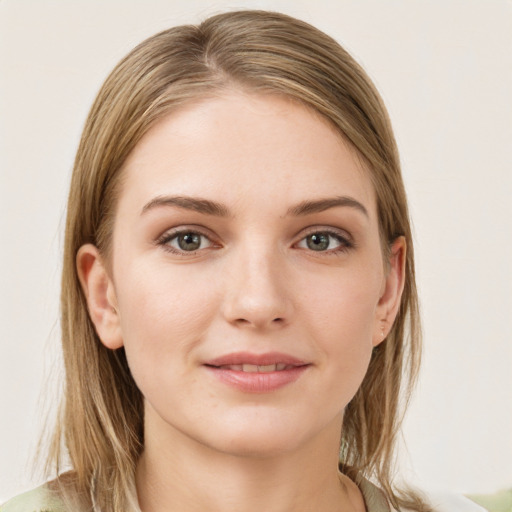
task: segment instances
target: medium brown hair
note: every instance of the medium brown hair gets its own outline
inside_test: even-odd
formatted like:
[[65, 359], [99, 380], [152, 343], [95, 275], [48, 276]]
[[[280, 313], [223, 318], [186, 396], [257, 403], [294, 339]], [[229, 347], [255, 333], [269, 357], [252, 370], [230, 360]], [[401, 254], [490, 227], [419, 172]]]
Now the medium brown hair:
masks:
[[159, 33], [140, 44], [116, 66], [102, 87], [87, 119], [76, 157], [68, 203], [61, 296], [62, 338], [66, 375], [64, 400], [49, 459], [59, 470], [63, 452], [68, 455], [73, 469], [70, 479], [74, 493], [101, 510], [119, 512], [135, 507], [132, 490], [135, 467], [144, 445], [142, 397], [130, 373], [123, 348], [109, 351], [99, 340], [89, 316], [76, 269], [76, 254], [83, 244], [94, 243], [108, 263], [114, 217], [123, 174], [123, 164], [140, 139], [156, 121], [183, 105], [231, 87], [267, 94], [279, 94], [295, 100], [323, 116], [355, 150], [364, 163], [375, 189], [382, 242], [385, 254], [393, 240], [400, 236], [406, 239], [405, 286], [398, 315], [386, 340], [374, 349], [368, 371], [360, 388], [345, 410], [340, 457], [342, 470], [357, 482], [362, 477], [374, 478], [394, 506], [405, 505], [414, 510], [428, 510], [412, 493], [398, 493], [392, 483], [395, 443], [404, 407], [417, 373], [420, 357], [420, 329], [414, 267], [414, 255], [407, 204], [394, 137], [385, 107], [366, 73], [338, 43], [310, 25], [282, 14], [259, 11], [240, 11], [213, 16], [197, 26], [181, 26]]

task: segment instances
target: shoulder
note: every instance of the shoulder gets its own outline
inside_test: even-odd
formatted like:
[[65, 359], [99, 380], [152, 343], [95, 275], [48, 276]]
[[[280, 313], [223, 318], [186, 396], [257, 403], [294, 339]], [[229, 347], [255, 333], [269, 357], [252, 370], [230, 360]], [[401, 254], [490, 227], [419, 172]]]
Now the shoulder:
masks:
[[56, 493], [50, 489], [48, 485], [46, 484], [37, 488], [19, 495], [10, 500], [6, 503], [0, 506], [0, 512], [65, 512], [63, 504]]
[[468, 498], [457, 494], [436, 492], [434, 493], [427, 493], [427, 498], [432, 507], [435, 512], [487, 512], [487, 509], [484, 508]]
[[[487, 512], [487, 509], [482, 507], [466, 497], [450, 493], [422, 493], [426, 502], [431, 508], [432, 512]], [[391, 507], [385, 498], [383, 492], [376, 486], [367, 480], [363, 480], [360, 484], [360, 488], [362, 492], [368, 512], [411, 512], [413, 511], [402, 509], [397, 511]], [[492, 508], [490, 512], [495, 512]], [[496, 510], [496, 512], [501, 512], [501, 510]]]
[[470, 498], [474, 501], [482, 505], [487, 510], [491, 512], [512, 512], [512, 488], [507, 490], [503, 490], [494, 494], [482, 495], [471, 495]]

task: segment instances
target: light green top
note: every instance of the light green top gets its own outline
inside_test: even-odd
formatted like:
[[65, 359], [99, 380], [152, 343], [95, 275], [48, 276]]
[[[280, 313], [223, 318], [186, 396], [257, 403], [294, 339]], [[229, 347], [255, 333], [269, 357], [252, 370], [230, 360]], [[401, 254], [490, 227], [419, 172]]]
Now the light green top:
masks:
[[[22, 494], [12, 499], [0, 507], [0, 512], [78, 512], [76, 511], [67, 511], [58, 495], [45, 484], [35, 489]], [[374, 485], [365, 479], [360, 486], [368, 512], [392, 512], [382, 492]], [[512, 490], [503, 492], [490, 496], [471, 496], [473, 501], [483, 506], [490, 512], [512, 512]], [[447, 504], [434, 508], [439, 512], [474, 512], [480, 508], [466, 499], [466, 503]]]
[[491, 512], [512, 512], [512, 489], [507, 489], [491, 495], [474, 495], [470, 496], [471, 499], [485, 508]]
[[47, 485], [44, 485], [37, 488], [17, 496], [0, 507], [0, 512], [66, 512], [66, 511], [60, 498], [53, 492], [49, 489]]
[[[67, 512], [62, 502], [59, 498], [56, 493], [51, 491], [46, 484], [35, 489], [22, 494], [12, 499], [0, 507], [0, 512]], [[362, 481], [361, 488], [368, 512], [390, 512], [390, 509], [381, 491], [375, 486], [367, 481]]]

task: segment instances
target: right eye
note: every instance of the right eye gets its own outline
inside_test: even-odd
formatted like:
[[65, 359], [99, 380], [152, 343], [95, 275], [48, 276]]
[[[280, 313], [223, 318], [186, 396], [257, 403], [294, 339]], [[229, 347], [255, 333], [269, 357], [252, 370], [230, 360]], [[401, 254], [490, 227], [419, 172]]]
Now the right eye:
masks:
[[159, 244], [163, 246], [166, 249], [176, 253], [193, 253], [197, 251], [211, 247], [214, 243], [205, 235], [196, 231], [186, 230], [165, 234], [159, 241]]

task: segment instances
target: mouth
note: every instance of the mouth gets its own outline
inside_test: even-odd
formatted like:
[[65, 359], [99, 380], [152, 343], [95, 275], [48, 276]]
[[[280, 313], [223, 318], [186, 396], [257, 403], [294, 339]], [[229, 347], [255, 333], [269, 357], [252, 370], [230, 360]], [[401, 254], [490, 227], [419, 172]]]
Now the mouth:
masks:
[[251, 393], [268, 393], [277, 390], [298, 380], [312, 364], [286, 354], [274, 353], [259, 354], [241, 353], [233, 353], [205, 362], [204, 367], [214, 376], [223, 383], [242, 392]]
[[205, 365], [216, 368], [235, 371], [239, 371], [251, 373], [265, 373], [288, 370], [309, 364], [309, 363], [294, 356], [285, 353], [271, 352], [260, 354], [255, 354], [247, 352], [238, 352], [228, 354], [209, 360], [205, 361]]

